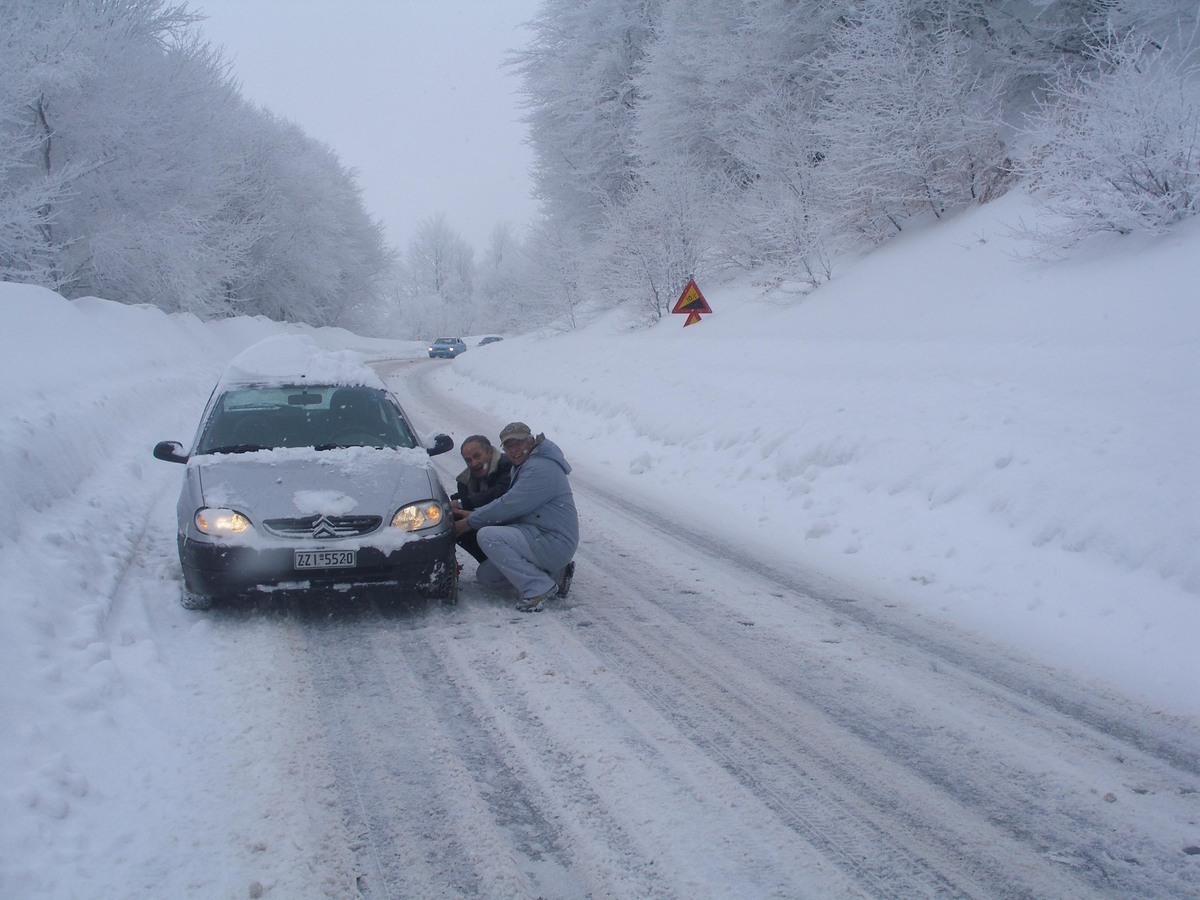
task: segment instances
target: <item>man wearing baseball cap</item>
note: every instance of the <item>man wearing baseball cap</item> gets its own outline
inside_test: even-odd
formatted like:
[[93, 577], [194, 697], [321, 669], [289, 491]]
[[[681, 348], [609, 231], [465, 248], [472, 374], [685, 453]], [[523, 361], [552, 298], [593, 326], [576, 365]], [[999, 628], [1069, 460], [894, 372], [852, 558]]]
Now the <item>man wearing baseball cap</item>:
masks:
[[455, 527], [457, 536], [476, 529], [479, 544], [488, 558], [478, 566], [477, 581], [493, 587], [513, 585], [522, 597], [518, 610], [539, 613], [549, 599], [567, 594], [574, 569], [572, 560], [579, 543], [578, 517], [568, 478], [571, 469], [558, 446], [540, 433], [536, 437], [524, 422], [512, 422], [500, 431], [500, 444], [513, 467], [508, 491], [493, 501], [470, 511], [456, 511]]

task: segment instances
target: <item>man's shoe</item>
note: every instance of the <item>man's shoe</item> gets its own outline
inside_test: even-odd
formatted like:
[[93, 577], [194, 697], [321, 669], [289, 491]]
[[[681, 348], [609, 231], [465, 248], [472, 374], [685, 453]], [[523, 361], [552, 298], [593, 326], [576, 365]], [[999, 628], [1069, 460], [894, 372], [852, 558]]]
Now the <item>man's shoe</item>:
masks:
[[572, 560], [566, 566], [558, 582], [556, 595], [560, 598], [566, 598], [569, 592], [572, 582], [575, 569], [575, 564]]
[[544, 608], [544, 604], [556, 596], [555, 588], [544, 593], [530, 598], [523, 599], [516, 607], [517, 611], [528, 612], [541, 612]]

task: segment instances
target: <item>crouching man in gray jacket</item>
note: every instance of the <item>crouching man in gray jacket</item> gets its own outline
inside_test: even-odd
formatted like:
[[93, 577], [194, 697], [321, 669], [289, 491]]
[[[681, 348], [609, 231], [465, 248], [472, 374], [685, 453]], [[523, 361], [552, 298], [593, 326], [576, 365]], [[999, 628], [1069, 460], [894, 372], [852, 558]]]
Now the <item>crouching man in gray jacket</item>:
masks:
[[474, 529], [487, 559], [478, 566], [477, 581], [490, 587], [514, 586], [523, 598], [517, 609], [528, 612], [542, 611], [545, 602], [556, 596], [566, 596], [574, 570], [573, 557], [579, 542], [578, 518], [568, 477], [571, 469], [558, 446], [541, 434], [535, 437], [527, 425], [514, 421], [500, 432], [500, 443], [512, 467], [510, 488], [503, 496], [473, 510], [454, 511], [456, 536]]

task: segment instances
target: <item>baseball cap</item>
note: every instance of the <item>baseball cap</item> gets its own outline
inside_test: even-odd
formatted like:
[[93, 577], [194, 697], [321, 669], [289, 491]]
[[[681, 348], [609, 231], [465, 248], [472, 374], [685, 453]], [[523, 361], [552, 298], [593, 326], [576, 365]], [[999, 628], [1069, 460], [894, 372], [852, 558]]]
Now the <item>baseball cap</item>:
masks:
[[533, 435], [529, 426], [522, 422], [512, 422], [505, 426], [500, 432], [499, 439], [502, 446], [506, 441], [514, 439], [533, 440]]

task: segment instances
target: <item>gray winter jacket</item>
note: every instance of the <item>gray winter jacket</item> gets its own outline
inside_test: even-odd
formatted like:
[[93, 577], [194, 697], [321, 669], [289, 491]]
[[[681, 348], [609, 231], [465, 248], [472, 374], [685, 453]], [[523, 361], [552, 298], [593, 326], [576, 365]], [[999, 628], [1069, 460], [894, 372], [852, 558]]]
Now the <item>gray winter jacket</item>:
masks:
[[546, 572], [554, 572], [564, 567], [573, 558], [579, 542], [578, 517], [567, 475], [571, 470], [559, 447], [540, 435], [537, 444], [523, 464], [513, 469], [509, 489], [503, 496], [471, 512], [467, 522], [476, 529], [491, 525], [513, 525], [525, 532], [533, 548], [535, 563]]

